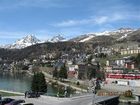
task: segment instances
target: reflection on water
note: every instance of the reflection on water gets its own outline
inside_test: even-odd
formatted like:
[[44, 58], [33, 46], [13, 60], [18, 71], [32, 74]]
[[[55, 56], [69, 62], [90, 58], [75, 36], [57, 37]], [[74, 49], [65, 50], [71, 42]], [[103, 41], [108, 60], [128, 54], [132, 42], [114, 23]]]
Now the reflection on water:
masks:
[[[31, 84], [32, 79], [31, 81], [31, 77], [28, 76], [30, 75], [18, 73], [13, 73], [15, 74], [11, 73], [3, 72], [4, 73], [0, 73], [0, 89], [2, 90], [6, 90], [20, 92], [24, 92], [28, 90], [30, 90]], [[56, 91], [52, 89], [54, 88], [50, 88], [52, 87], [48, 85], [48, 92], [53, 94], [53, 93]]]
[[17, 73], [13, 74], [14, 73], [10, 73], [2, 72], [4, 73], [0, 73], [0, 89], [13, 91], [24, 92], [25, 90], [29, 90], [30, 89], [31, 79], [31, 78], [24, 74]]

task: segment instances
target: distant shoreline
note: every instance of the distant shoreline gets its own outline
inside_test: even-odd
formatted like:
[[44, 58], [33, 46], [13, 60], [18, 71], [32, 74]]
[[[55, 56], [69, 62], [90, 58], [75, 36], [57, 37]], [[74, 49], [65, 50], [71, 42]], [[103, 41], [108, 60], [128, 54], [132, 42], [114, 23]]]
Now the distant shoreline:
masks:
[[2, 92], [14, 94], [20, 95], [24, 95], [24, 93], [20, 92], [11, 91], [5, 90], [1, 90], [0, 88], [0, 92]]

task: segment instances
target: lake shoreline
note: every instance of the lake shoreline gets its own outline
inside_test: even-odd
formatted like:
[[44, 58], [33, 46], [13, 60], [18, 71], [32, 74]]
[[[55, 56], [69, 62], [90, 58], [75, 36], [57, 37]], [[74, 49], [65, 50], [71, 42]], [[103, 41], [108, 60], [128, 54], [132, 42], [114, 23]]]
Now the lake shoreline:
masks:
[[20, 95], [24, 95], [24, 93], [20, 92], [11, 91], [5, 90], [1, 90], [0, 88], [0, 92], [2, 92], [14, 94]]

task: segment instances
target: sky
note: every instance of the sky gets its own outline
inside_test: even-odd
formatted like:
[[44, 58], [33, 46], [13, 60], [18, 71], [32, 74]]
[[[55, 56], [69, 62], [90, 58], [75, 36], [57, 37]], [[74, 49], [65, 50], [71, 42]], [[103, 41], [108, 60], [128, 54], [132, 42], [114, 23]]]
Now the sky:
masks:
[[108, 30], [114, 30], [118, 29], [122, 27], [131, 28], [140, 28], [140, 0], [0, 0], [0, 44], [9, 44], [14, 42], [14, 41], [23, 37], [30, 34], [34, 35], [41, 40], [46, 40], [50, 38], [59, 34], [68, 39], [73, 38], [73, 37], [87, 33], [96, 32], [102, 32]]

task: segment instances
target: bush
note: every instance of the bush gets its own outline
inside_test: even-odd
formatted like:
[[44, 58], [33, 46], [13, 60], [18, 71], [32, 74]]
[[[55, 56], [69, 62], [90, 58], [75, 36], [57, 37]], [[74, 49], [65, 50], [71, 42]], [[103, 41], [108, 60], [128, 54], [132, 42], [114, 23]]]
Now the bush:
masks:
[[127, 97], [132, 97], [133, 95], [132, 96], [132, 91], [130, 90], [126, 91], [125, 90], [124, 96]]
[[79, 81], [75, 84], [79, 86], [80, 85]]

